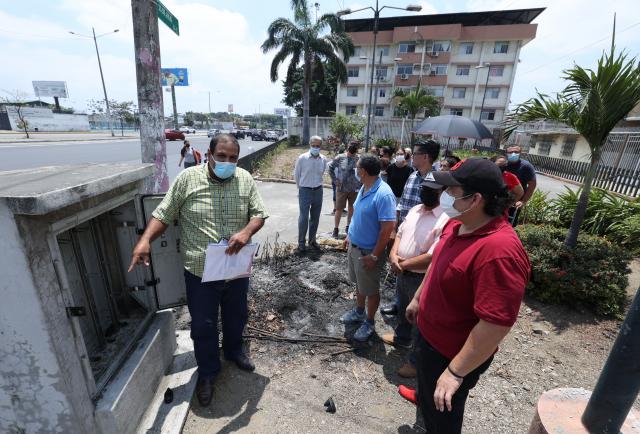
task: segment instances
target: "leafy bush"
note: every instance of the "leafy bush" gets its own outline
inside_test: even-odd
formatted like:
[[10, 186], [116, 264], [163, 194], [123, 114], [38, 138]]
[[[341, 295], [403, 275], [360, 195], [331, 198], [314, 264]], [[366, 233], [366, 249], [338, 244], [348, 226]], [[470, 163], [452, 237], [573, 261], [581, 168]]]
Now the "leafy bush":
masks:
[[300, 136], [296, 135], [291, 135], [289, 136], [288, 137], [288, 146], [291, 147], [297, 146], [301, 143], [300, 138]]
[[536, 190], [526, 205], [521, 209], [519, 220], [522, 224], [557, 224], [557, 217], [548, 200], [548, 193]]
[[628, 248], [631, 253], [635, 255], [640, 255], [640, 213], [633, 215], [621, 221], [616, 222], [610, 225], [609, 229], [610, 231], [606, 237], [626, 248]]
[[376, 145], [378, 149], [380, 149], [386, 146], [387, 146], [394, 150], [398, 148], [399, 144], [395, 139], [388, 137], [386, 138], [382, 137], [375, 140], [375, 145]]
[[524, 225], [516, 229], [528, 253], [532, 267], [532, 277], [527, 290], [528, 294], [534, 298], [544, 302], [588, 307], [600, 315], [619, 316], [623, 313], [626, 300], [626, 289], [628, 281], [630, 254], [624, 249], [602, 238], [582, 233], [579, 237], [577, 249], [569, 249], [562, 244], [566, 234], [565, 229], [548, 226]]
[[338, 113], [335, 116], [330, 122], [329, 127], [332, 133], [339, 138], [342, 143], [346, 143], [351, 140], [361, 140], [363, 135], [365, 123], [364, 121], [355, 115], [349, 116]]

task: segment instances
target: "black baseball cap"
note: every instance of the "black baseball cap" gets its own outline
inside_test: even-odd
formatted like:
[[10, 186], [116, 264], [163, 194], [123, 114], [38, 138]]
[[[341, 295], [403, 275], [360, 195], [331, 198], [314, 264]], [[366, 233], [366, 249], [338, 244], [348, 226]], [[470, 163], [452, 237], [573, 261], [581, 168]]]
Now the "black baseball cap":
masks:
[[[502, 173], [498, 166], [494, 163], [487, 159], [481, 158], [470, 158], [461, 161], [454, 166], [448, 171], [440, 171], [432, 172], [434, 187], [441, 186], [447, 187], [452, 186], [463, 186], [482, 193], [497, 193], [505, 189], [505, 185]], [[429, 182], [425, 179], [424, 185]]]

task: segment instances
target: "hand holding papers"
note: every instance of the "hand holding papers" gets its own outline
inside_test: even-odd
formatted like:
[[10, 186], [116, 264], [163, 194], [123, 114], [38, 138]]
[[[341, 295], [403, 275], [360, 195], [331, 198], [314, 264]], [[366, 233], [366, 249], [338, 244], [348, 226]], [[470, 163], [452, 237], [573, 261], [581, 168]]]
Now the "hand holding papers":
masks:
[[225, 253], [228, 246], [226, 240], [216, 244], [209, 244], [206, 251], [205, 255], [204, 274], [203, 272], [202, 282], [225, 280], [229, 280], [244, 277], [249, 277], [251, 272], [253, 257], [257, 249], [258, 245], [254, 243], [245, 245], [237, 254], [229, 255]]

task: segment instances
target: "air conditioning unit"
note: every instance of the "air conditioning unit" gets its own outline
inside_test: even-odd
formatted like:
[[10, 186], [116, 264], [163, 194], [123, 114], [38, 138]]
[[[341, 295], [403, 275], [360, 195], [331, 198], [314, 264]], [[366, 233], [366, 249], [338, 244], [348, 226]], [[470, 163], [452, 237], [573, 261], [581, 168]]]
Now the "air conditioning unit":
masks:
[[401, 74], [400, 77], [401, 80], [408, 80], [409, 78], [409, 74]]

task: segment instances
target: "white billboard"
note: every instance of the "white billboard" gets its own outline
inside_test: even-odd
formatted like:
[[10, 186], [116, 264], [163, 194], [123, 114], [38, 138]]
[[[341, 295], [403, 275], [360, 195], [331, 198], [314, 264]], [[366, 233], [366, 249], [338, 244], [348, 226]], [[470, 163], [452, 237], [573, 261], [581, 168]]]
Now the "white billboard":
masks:
[[277, 115], [279, 115], [285, 117], [291, 117], [291, 110], [288, 108], [275, 108], [274, 110], [274, 114]]
[[68, 94], [67, 89], [66, 82], [62, 81], [32, 81], [34, 92], [37, 97], [51, 97], [68, 98]]

